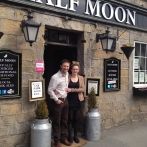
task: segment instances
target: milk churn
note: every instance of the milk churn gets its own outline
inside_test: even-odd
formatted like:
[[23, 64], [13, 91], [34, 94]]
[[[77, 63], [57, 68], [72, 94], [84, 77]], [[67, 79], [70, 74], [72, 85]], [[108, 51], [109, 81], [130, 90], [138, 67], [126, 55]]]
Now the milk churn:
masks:
[[37, 119], [32, 123], [31, 128], [31, 147], [51, 147], [51, 123], [50, 124], [48, 119]]
[[90, 140], [91, 141], [96, 141], [100, 139], [101, 133], [101, 119], [100, 114], [97, 109], [92, 109], [87, 113], [86, 120], [86, 131], [85, 129], [86, 133], [86, 139]]

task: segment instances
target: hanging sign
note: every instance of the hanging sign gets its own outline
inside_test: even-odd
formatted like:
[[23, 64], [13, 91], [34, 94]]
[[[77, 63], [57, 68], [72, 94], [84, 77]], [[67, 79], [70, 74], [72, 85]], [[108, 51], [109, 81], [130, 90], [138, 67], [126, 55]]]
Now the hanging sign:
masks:
[[38, 60], [37, 62], [36, 60], [35, 67], [35, 71], [39, 73], [43, 73], [44, 71], [44, 62], [42, 60]]
[[121, 61], [119, 59], [115, 58], [110, 58], [108, 59], [104, 59], [104, 91], [116, 91], [120, 90], [120, 71]]
[[82, 20], [86, 20], [89, 22], [91, 21], [96, 23], [100, 22], [105, 24], [105, 23], [113, 25], [117, 25], [120, 26], [134, 29], [143, 31], [147, 31], [147, 11], [146, 9], [142, 7], [137, 7], [139, 6], [124, 1], [112, 0], [103, 0], [105, 1], [99, 0], [5, 0], [5, 3], [11, 2], [11, 4], [14, 3], [14, 5], [18, 4], [23, 5], [26, 7], [36, 8], [41, 10], [44, 12], [46, 11], [56, 13], [54, 14], [59, 14], [63, 16], [68, 16], [70, 18], [79, 18]]
[[12, 52], [14, 51], [4, 50], [0, 50], [0, 99], [3, 98], [16, 98], [21, 96], [21, 61], [22, 63], [21, 55], [20, 53]]

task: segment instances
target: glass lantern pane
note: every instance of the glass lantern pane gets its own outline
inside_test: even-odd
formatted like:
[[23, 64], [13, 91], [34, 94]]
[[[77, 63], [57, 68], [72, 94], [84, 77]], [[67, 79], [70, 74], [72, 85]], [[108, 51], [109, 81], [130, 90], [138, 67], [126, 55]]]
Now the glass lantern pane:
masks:
[[29, 26], [28, 28], [29, 40], [30, 41], [34, 42], [35, 40], [36, 42], [36, 37], [38, 29], [38, 27], [33, 27]]
[[110, 50], [112, 50], [113, 40], [114, 39], [108, 39], [108, 45], [107, 49]]
[[27, 27], [23, 27], [24, 36], [26, 41], [28, 41], [28, 32]]
[[103, 50], [107, 50], [107, 39], [102, 39], [101, 42]]

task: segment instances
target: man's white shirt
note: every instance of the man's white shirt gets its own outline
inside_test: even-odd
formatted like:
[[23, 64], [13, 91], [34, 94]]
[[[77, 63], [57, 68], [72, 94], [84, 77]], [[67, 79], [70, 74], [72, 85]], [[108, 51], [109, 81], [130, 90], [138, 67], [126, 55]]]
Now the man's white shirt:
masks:
[[62, 71], [58, 71], [57, 73], [52, 76], [50, 81], [49, 84], [48, 89], [48, 93], [50, 96], [50, 98], [55, 100], [56, 102], [58, 99], [59, 98], [66, 98], [67, 96], [67, 91], [66, 93], [65, 89], [68, 88], [68, 73], [64, 74], [60, 72]]

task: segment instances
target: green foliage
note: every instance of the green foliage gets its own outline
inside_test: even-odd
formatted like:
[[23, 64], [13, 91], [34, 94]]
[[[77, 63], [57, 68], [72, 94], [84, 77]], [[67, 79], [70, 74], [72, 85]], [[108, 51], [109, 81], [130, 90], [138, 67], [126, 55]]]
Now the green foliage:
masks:
[[36, 116], [37, 119], [44, 119], [48, 118], [48, 110], [46, 102], [43, 100], [44, 101], [40, 101], [37, 103]]
[[88, 110], [90, 111], [92, 109], [97, 107], [97, 106], [96, 96], [94, 88], [91, 88], [91, 90], [89, 94], [88, 95]]

